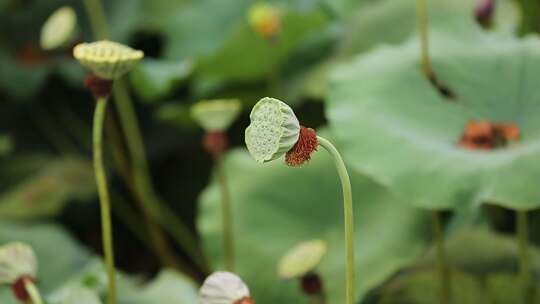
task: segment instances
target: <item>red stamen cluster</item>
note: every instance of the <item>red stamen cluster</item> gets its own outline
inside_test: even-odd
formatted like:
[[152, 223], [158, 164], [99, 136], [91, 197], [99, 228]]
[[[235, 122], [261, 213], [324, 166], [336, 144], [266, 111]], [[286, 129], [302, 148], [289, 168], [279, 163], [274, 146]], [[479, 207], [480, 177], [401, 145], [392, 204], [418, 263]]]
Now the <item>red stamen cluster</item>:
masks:
[[306, 275], [301, 278], [301, 288], [305, 294], [310, 295], [314, 295], [321, 294], [323, 291], [323, 284], [322, 280], [319, 275], [318, 275], [314, 273], [311, 273]]
[[203, 142], [203, 146], [207, 152], [213, 155], [218, 155], [223, 153], [227, 149], [228, 145], [228, 139], [226, 134], [222, 132], [208, 132], [204, 135]]
[[319, 144], [315, 130], [301, 126], [299, 138], [297, 142], [292, 149], [287, 152], [285, 159], [286, 164], [294, 167], [303, 165], [307, 161], [311, 160], [311, 153], [315, 151]]
[[492, 18], [494, 13], [495, 7], [495, 0], [480, 0], [480, 1], [476, 7], [475, 12], [475, 18], [479, 24], [485, 28], [489, 28], [491, 26], [492, 22]]
[[235, 302], [234, 304], [255, 304], [255, 300], [254, 300], [250, 297], [245, 297]]
[[85, 85], [87, 89], [89, 89], [95, 98], [107, 98], [111, 95], [113, 80], [103, 79], [97, 76], [90, 74], [85, 79]]
[[461, 139], [459, 145], [466, 148], [476, 150], [489, 150], [506, 146], [509, 143], [520, 139], [520, 130], [516, 123], [494, 123], [485, 120], [483, 121], [472, 121], [467, 124]]
[[12, 284], [12, 291], [15, 297], [22, 302], [25, 303], [30, 301], [30, 296], [27, 291], [25, 286], [26, 282], [30, 281], [31, 282], [35, 282], [35, 281], [32, 277], [28, 276], [24, 276], [15, 281], [16, 282]]

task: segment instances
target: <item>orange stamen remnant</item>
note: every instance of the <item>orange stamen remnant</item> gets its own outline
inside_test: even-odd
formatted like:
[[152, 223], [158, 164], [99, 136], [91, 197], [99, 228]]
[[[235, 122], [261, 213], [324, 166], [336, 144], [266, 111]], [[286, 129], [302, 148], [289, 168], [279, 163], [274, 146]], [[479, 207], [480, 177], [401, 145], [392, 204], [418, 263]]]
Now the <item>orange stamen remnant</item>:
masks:
[[490, 150], [507, 146], [510, 142], [520, 140], [520, 130], [516, 123], [495, 123], [485, 120], [482, 121], [472, 121], [466, 124], [465, 130], [459, 143], [462, 147], [474, 150]]
[[255, 304], [255, 300], [254, 300], [250, 297], [245, 297], [241, 299], [234, 303], [235, 304]]
[[287, 152], [285, 159], [287, 165], [295, 167], [303, 165], [307, 161], [311, 160], [311, 153], [316, 150], [319, 144], [315, 130], [301, 126], [299, 138], [293, 148]]

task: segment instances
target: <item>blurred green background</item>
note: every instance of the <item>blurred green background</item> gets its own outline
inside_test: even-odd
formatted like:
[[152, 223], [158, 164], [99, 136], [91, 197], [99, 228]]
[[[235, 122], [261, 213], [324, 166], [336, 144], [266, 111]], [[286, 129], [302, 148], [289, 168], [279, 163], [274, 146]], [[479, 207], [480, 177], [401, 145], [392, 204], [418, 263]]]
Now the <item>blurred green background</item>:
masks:
[[[341, 195], [330, 157], [319, 151], [307, 166], [294, 170], [278, 162], [262, 166], [255, 163], [244, 149], [244, 132], [252, 106], [263, 96], [277, 97], [292, 106], [303, 125], [314, 128], [335, 142], [350, 170], [355, 200], [357, 284], [358, 303], [440, 303], [430, 213], [434, 210], [442, 216], [452, 280], [452, 303], [527, 303], [522, 300], [516, 211], [527, 211], [531, 281], [535, 289], [540, 275], [539, 227], [540, 181], [540, 123], [540, 90], [537, 84], [540, 77], [540, 2], [497, 0], [487, 26], [478, 22], [478, 7], [488, 1], [456, 0], [428, 0], [430, 54], [437, 78], [458, 96], [451, 102], [421, 75], [416, 5], [412, 0], [298, 0], [266, 1], [279, 10], [279, 30], [274, 37], [263, 37], [248, 23], [249, 10], [258, 2], [250, 0], [102, 0], [110, 39], [144, 51], [145, 57], [118, 85], [130, 95], [119, 102], [114, 95], [107, 117], [105, 151], [112, 198], [116, 261], [121, 272], [120, 303], [197, 303], [197, 288], [209, 271], [222, 267], [220, 204], [212, 157], [201, 147], [203, 132], [189, 115], [189, 106], [202, 99], [240, 98], [243, 112], [228, 131], [231, 146], [225, 160], [234, 208], [237, 272], [249, 284], [257, 303], [309, 303], [295, 283], [277, 277], [277, 263], [286, 250], [304, 240], [319, 238], [328, 242], [330, 250], [320, 265], [330, 303], [344, 303], [344, 272]], [[60, 303], [64, 291], [78, 284], [104, 294], [99, 207], [91, 161], [91, 125], [95, 101], [83, 85], [86, 72], [71, 55], [75, 44], [97, 40], [89, 18], [89, 8], [96, 0], [0, 0], [0, 243], [16, 240], [29, 242], [37, 252], [40, 264], [39, 284], [49, 303]], [[467, 122], [474, 120], [517, 123], [521, 132], [520, 144], [488, 152], [468, 151], [457, 146]], [[63, 47], [47, 51], [39, 47], [41, 27], [53, 12], [66, 4], [76, 10], [78, 32]], [[176, 263], [168, 263], [154, 246], [152, 232], [162, 236]], [[186, 228], [193, 241], [189, 247], [178, 241], [171, 222]], [[140, 205], [144, 199], [159, 203], [156, 221]], [[14, 303], [7, 286], [0, 294], [1, 303]], [[126, 104], [133, 107], [136, 124], [126, 122]], [[142, 135], [144, 146], [132, 146], [132, 134]], [[137, 171], [147, 176], [137, 184]]]

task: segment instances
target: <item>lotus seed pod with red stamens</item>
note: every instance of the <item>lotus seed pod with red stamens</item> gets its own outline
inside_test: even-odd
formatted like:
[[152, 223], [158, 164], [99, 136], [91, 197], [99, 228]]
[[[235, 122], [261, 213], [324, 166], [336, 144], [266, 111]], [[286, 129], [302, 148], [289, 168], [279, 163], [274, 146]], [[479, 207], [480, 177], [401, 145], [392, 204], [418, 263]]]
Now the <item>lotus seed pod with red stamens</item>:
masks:
[[215, 272], [206, 279], [200, 289], [201, 304], [250, 304], [255, 302], [251, 298], [248, 286], [234, 273], [226, 272]]
[[131, 70], [135, 64], [139, 62], [144, 56], [143, 52], [139, 50], [135, 50], [127, 46], [111, 41], [105, 40], [91, 43], [83, 43], [79, 44], [74, 48], [73, 55], [81, 64], [89, 69], [97, 76], [104, 79], [114, 80], [120, 78]]
[[258, 102], [253, 108], [250, 115], [251, 122], [245, 132], [245, 140], [247, 148], [256, 161], [263, 163], [276, 159], [284, 155], [295, 146], [300, 136], [300, 124], [292, 109], [286, 104], [278, 99], [266, 97]]
[[311, 154], [316, 150], [319, 145], [319, 142], [315, 130], [301, 126], [299, 139], [292, 149], [287, 152], [285, 159], [286, 164], [290, 166], [295, 167], [301, 166], [311, 159]]
[[0, 284], [13, 284], [22, 277], [36, 278], [37, 272], [37, 260], [34, 252], [31, 247], [23, 243], [15, 242], [17, 243], [11, 243], [0, 247]]
[[55, 11], [45, 22], [41, 29], [40, 44], [42, 49], [47, 50], [53, 50], [68, 45], [73, 39], [78, 31], [77, 26], [77, 17], [75, 11], [70, 6], [64, 6]]
[[300, 278], [314, 271], [315, 269], [320, 263], [327, 251], [327, 245], [325, 241], [321, 240], [310, 240], [299, 244], [286, 253], [279, 262], [278, 271], [279, 276], [286, 279]]
[[215, 100], [206, 100], [195, 103], [190, 110], [191, 115], [196, 122], [206, 131], [211, 132], [222, 132], [227, 130], [238, 116], [241, 110], [241, 102], [236, 99], [219, 99]]

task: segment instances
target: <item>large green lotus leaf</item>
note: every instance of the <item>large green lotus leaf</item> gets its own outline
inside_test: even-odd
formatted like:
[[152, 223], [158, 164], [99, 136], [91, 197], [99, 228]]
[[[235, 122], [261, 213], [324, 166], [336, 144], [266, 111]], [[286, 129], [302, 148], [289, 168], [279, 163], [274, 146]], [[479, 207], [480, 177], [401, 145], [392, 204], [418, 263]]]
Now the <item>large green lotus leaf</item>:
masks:
[[[383, 0], [364, 3], [350, 13], [353, 18], [348, 18], [341, 29], [344, 38], [336, 42], [336, 49], [335, 54], [315, 64], [310, 65], [307, 70], [293, 75], [292, 79], [287, 79], [285, 84], [288, 97], [295, 97], [300, 94], [310, 98], [323, 99], [327, 91], [329, 74], [334, 67], [351, 57], [370, 50], [381, 45], [403, 43], [417, 32], [416, 1], [404, 0]], [[430, 35], [438, 31], [457, 33], [463, 37], [469, 37], [473, 39], [483, 31], [473, 18], [473, 10], [478, 1], [462, 0], [428, 0], [429, 27]], [[489, 30], [504, 33], [511, 33], [516, 29], [519, 22], [519, 15], [514, 1], [497, 1], [497, 7], [492, 28]]]
[[[377, 303], [382, 304], [431, 304], [440, 302], [440, 280], [438, 280], [438, 273], [435, 271], [424, 271], [409, 275], [394, 281], [389, 289], [388, 288]], [[484, 295], [481, 286], [481, 282], [476, 278], [465, 273], [457, 272], [452, 272], [451, 289], [451, 293], [452, 303], [458, 304], [487, 304], [484, 300]]]
[[[178, 272], [171, 270], [163, 270], [156, 278], [147, 283], [143, 283], [142, 279], [138, 277], [130, 277], [118, 271], [117, 274], [118, 302], [126, 304], [152, 304], [156, 303], [163, 304], [184, 303], [189, 304], [198, 302], [198, 290], [194, 283], [188, 278]], [[83, 269], [70, 277], [52, 293], [48, 297], [49, 302], [53, 304], [62, 304], [73, 290], [87, 289], [101, 295], [105, 295], [107, 290], [107, 279], [106, 268], [101, 260], [94, 259]]]
[[[445, 253], [452, 272], [451, 276], [452, 286], [453, 303], [521, 303], [522, 292], [521, 287], [521, 282], [518, 275], [519, 245], [515, 238], [494, 233], [486, 229], [473, 228], [464, 230], [451, 236], [445, 243]], [[381, 299], [380, 303], [409, 303], [413, 304], [428, 303], [437, 303], [439, 283], [435, 251], [432, 247], [426, 256], [385, 284], [377, 292]], [[529, 250], [533, 277], [537, 277], [540, 272], [540, 251], [537, 246], [530, 245]], [[535, 303], [540, 303], [538, 298]]]
[[[403, 42], [418, 31], [417, 20], [416, 1], [404, 0], [383, 0], [362, 6], [356, 11], [355, 15], [346, 26], [346, 36], [337, 48], [340, 56], [353, 55], [370, 49], [380, 44], [394, 44]], [[429, 30], [436, 29], [468, 36], [477, 34], [481, 30], [474, 17], [474, 10], [479, 1], [463, 0], [428, 0], [428, 14]], [[510, 32], [516, 29], [519, 23], [519, 14], [514, 1], [503, 0], [497, 2], [492, 30]]]
[[93, 196], [95, 192], [95, 184], [93, 170], [91, 164], [86, 160], [75, 158], [63, 158], [59, 159], [50, 159], [42, 165], [39, 169], [9, 188], [0, 195], [0, 218], [15, 219], [29, 219], [39, 217], [56, 215], [63, 208], [65, 204], [72, 200], [87, 200]]
[[[418, 40], [414, 39], [399, 47], [382, 47], [339, 68], [334, 73], [328, 100], [327, 114], [346, 159], [353, 169], [370, 175], [415, 205], [430, 208], [451, 208], [487, 202], [518, 209], [534, 208], [540, 205], [540, 188], [530, 182], [540, 178], [540, 166], [536, 160], [540, 147], [540, 122], [537, 118], [539, 106], [537, 79], [540, 75], [540, 42], [534, 36], [523, 40], [497, 35], [479, 35], [475, 41], [452, 38], [442, 35], [432, 35], [431, 56], [438, 78], [458, 96], [456, 101], [446, 99], [421, 75]], [[516, 122], [521, 130], [522, 138], [518, 144], [492, 151], [484, 152], [459, 148], [458, 143], [468, 121], [486, 119], [498, 122]]]
[[145, 59], [138, 64], [130, 74], [130, 79], [136, 93], [144, 100], [148, 102], [153, 102], [161, 98], [165, 97], [186, 80], [190, 75], [192, 71], [192, 63], [188, 61], [162, 60], [152, 59]]
[[[446, 240], [445, 245], [445, 251], [448, 257], [449, 262], [453, 268], [480, 276], [485, 276], [494, 273], [514, 273], [518, 272], [519, 256], [519, 246], [517, 240], [509, 236], [500, 235], [485, 229], [466, 229], [455, 234]], [[413, 267], [419, 269], [436, 267], [436, 256], [435, 249], [431, 248], [429, 252], [421, 259], [417, 261]], [[531, 244], [529, 251], [532, 272], [536, 275], [540, 273], [540, 249]]]
[[[280, 280], [277, 275], [277, 263], [284, 253], [298, 243], [309, 239], [320, 238], [329, 243], [329, 250], [320, 267], [332, 303], [344, 303], [345, 271], [342, 199], [339, 180], [332, 159], [325, 151], [315, 152], [310, 163], [301, 168], [291, 168], [279, 161], [262, 165], [255, 162], [245, 150], [235, 150], [226, 157], [225, 166], [228, 174], [233, 203], [234, 217], [235, 248], [237, 264], [236, 270], [249, 285], [258, 303], [308, 303], [307, 299], [299, 291], [297, 282]], [[364, 297], [367, 291], [379, 284], [398, 269], [416, 257], [426, 245], [426, 239], [423, 233], [425, 216], [422, 212], [398, 203], [381, 187], [363, 176], [353, 173], [351, 177], [354, 196], [356, 237], [355, 244], [356, 249], [357, 291], [359, 298]], [[203, 235], [205, 249], [219, 270], [222, 264], [221, 245], [221, 214], [218, 186], [215, 179], [201, 197], [201, 208], [198, 225]]]
[[197, 68], [197, 73], [206, 76], [216, 77], [239, 81], [252, 81], [266, 77], [277, 70], [294, 51], [311, 34], [320, 32], [326, 24], [328, 18], [319, 10], [301, 11], [285, 10], [282, 16], [282, 29], [278, 38], [271, 41], [258, 36], [245, 21], [235, 28], [231, 36], [220, 50], [215, 55], [203, 57]]
[[[50, 291], [58, 286], [74, 273], [83, 269], [89, 260], [89, 253], [75, 243], [73, 239], [59, 226], [52, 224], [30, 224], [28, 223], [20, 224], [12, 222], [2, 221], [0, 224], [0, 246], [10, 242], [19, 241], [27, 243], [33, 248], [37, 256], [39, 266], [38, 273], [40, 289], [45, 292]], [[9, 292], [9, 288], [3, 286], [0, 293]]]
[[164, 51], [165, 57], [184, 60], [188, 58], [195, 58], [203, 54], [211, 54], [221, 47], [235, 24], [242, 20], [241, 13], [245, 11], [251, 1], [245, 0], [236, 0], [224, 2], [219, 0], [201, 0], [199, 1], [193, 1], [192, 4], [185, 8], [180, 13], [170, 20], [164, 31], [166, 42]]
[[199, 303], [199, 294], [197, 286], [189, 279], [183, 275], [172, 270], [163, 270], [158, 276], [158, 277], [146, 285], [131, 297], [126, 297], [126, 303], [141, 304], [171, 304], [184, 303], [188, 304], [195, 303]]

